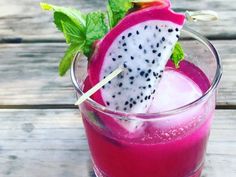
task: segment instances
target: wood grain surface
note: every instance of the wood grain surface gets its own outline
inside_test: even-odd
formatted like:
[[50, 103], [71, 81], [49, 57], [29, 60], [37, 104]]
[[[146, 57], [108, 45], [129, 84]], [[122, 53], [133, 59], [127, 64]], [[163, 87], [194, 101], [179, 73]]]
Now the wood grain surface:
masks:
[[[74, 90], [70, 78], [69, 73], [64, 77], [59, 77], [57, 71], [58, 64], [60, 57], [62, 57], [66, 47], [66, 44], [56, 43], [34, 43], [28, 44], [0, 44], [0, 66], [2, 73], [2, 77], [0, 77], [0, 105], [4, 106], [5, 105], [40, 105], [44, 104], [67, 105], [72, 105], [76, 99]], [[220, 55], [221, 55], [224, 67], [224, 74], [220, 86], [217, 104], [220, 105], [236, 105], [236, 77], [234, 76], [236, 65], [235, 59], [236, 55], [236, 40], [228, 41], [221, 40], [219, 41], [213, 41], [214, 44], [219, 51]]]
[[[39, 4], [42, 0], [18, 0], [20, 1], [12, 0], [0, 0], [0, 42], [13, 42], [17, 43], [22, 42], [60, 42], [64, 41], [62, 34], [59, 33], [53, 24], [52, 14], [45, 12], [40, 9]], [[224, 38], [236, 38], [236, 29], [233, 24], [235, 24], [236, 20], [236, 4], [234, 0], [224, 0], [226, 1], [218, 0], [173, 0], [172, 2], [175, 9], [179, 11], [194, 10], [204, 10], [208, 9], [216, 11], [219, 15], [220, 19], [216, 22], [200, 22], [196, 24], [186, 24], [195, 29], [208, 37], [221, 39]], [[44, 2], [60, 5], [70, 6], [80, 9], [84, 12], [88, 12], [94, 10], [100, 9], [105, 10], [105, 4], [106, 0], [67, 0], [66, 2], [63, 0], [54, 1], [52, 0], [48, 0]]]
[[[84, 132], [79, 110], [70, 109], [66, 110], [62, 109], [48, 110], [41, 109], [25, 110], [13, 110], [1, 109], [0, 112], [0, 155], [0, 171], [1, 177], [42, 177], [42, 175], [48, 177], [94, 177], [92, 170], [86, 138]], [[218, 110], [215, 117], [208, 147], [205, 168], [203, 175], [203, 177], [221, 177], [225, 174], [228, 174], [227, 177], [234, 177], [233, 175], [236, 169], [235, 162], [236, 164], [236, 136], [236, 120], [234, 116], [236, 111], [222, 111]]]

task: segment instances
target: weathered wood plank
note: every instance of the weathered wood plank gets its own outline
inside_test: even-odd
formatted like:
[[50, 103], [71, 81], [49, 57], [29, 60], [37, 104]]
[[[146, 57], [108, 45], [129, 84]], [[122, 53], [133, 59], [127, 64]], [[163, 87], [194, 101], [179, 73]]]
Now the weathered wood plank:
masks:
[[[65, 110], [61, 109], [62, 110], [0, 110], [0, 154], [0, 176], [5, 177], [11, 177], [28, 176], [41, 177], [41, 173], [48, 177], [95, 177], [92, 171], [88, 148], [79, 111], [72, 109]], [[217, 177], [221, 177], [225, 174], [229, 177], [234, 177], [236, 174], [236, 150], [236, 137], [234, 136], [236, 133], [236, 118], [235, 120], [236, 110], [219, 111], [218, 109], [213, 125], [210, 140], [203, 177], [207, 177], [212, 176]], [[36, 171], [40, 171], [40, 173], [35, 173]]]
[[[35, 41], [64, 41], [62, 36], [57, 30], [52, 23], [52, 19], [51, 15], [46, 12], [44, 12], [40, 9], [39, 4], [42, 0], [37, 0], [31, 1], [25, 0], [9, 2], [9, 0], [1, 0], [0, 5], [0, 42], [7, 42]], [[177, 0], [173, 2], [173, 6], [178, 10], [188, 10], [194, 9], [198, 10], [205, 9], [209, 9], [217, 11], [219, 13], [220, 19], [218, 22], [202, 23], [195, 24], [190, 26], [194, 28], [204, 34], [208, 36], [229, 37], [234, 37], [235, 39], [236, 29], [233, 25], [236, 20], [236, 13], [234, 13], [236, 9], [236, 5], [234, 0], [224, 0], [226, 1], [218, 0], [196, 0], [192, 1], [186, 0]], [[104, 9], [106, 0], [67, 0], [69, 1], [58, 0], [56, 4], [76, 7], [86, 12], [96, 9]], [[46, 1], [55, 4], [55, 1], [51, 0]]]
[[[73, 104], [76, 98], [75, 94], [69, 75], [62, 78], [57, 75], [57, 68], [60, 57], [62, 56], [66, 46], [64, 44], [54, 43], [43, 43], [41, 44], [0, 44], [0, 69], [1, 73], [0, 82], [0, 105], [32, 105], [53, 104], [58, 105]], [[234, 77], [236, 65], [236, 53], [235, 49], [236, 45], [236, 41], [213, 41], [221, 54], [224, 66], [224, 75], [220, 86], [218, 100], [218, 105], [236, 105], [236, 77]]]

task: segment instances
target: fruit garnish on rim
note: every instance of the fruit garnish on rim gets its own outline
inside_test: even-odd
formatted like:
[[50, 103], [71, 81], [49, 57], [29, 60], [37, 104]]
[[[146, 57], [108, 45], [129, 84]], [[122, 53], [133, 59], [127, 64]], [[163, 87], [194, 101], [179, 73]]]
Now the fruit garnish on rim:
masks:
[[[195, 15], [193, 21], [197, 19], [197, 15], [188, 12], [187, 15], [181, 13], [177, 13], [172, 10], [170, 1], [166, 0], [138, 0], [129, 1], [127, 0], [108, 0], [107, 13], [99, 11], [84, 14], [73, 8], [67, 8], [41, 3], [41, 7], [45, 10], [54, 10], [54, 21], [58, 29], [62, 31], [69, 46], [69, 47], [60, 63], [59, 70], [60, 75], [64, 75], [69, 68], [75, 55], [79, 52], [88, 57], [88, 81], [92, 88], [89, 92], [80, 97], [77, 103], [78, 105], [91, 96], [97, 102], [114, 110], [132, 113], [145, 113], [149, 109], [155, 94], [157, 86], [161, 79], [167, 63], [170, 58], [178, 69], [180, 63], [184, 58], [184, 52], [178, 40], [186, 18], [191, 19], [191, 15]], [[109, 25], [105, 22], [107, 16]], [[96, 95], [92, 96], [97, 91]]]

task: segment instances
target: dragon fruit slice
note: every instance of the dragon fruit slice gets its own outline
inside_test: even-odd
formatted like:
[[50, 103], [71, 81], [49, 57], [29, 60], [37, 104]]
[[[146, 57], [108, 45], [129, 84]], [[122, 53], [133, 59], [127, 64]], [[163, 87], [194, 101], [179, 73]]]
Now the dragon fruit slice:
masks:
[[[88, 69], [91, 82], [93, 86], [121, 65], [125, 68], [124, 72], [110, 82], [98, 92], [99, 97], [96, 101], [112, 109], [120, 111], [124, 111], [132, 113], [143, 113], [147, 112], [151, 104], [159, 80], [160, 80], [166, 64], [179, 37], [181, 29], [184, 23], [185, 17], [184, 15], [176, 13], [169, 9], [169, 6], [165, 8], [161, 8], [157, 6], [153, 6], [139, 10], [128, 15], [97, 44]], [[126, 128], [130, 128], [130, 126], [126, 126], [122, 125]], [[138, 127], [137, 124], [131, 127]]]

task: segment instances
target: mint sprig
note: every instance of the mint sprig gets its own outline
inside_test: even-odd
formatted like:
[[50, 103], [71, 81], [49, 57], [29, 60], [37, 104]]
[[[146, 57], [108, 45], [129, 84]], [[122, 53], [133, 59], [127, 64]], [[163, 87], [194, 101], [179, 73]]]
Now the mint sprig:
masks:
[[109, 23], [110, 28], [113, 28], [127, 13], [133, 6], [133, 3], [131, 1], [127, 0], [108, 0], [107, 11], [108, 15]]
[[184, 52], [182, 47], [180, 43], [178, 42], [177, 42], [174, 48], [173, 52], [171, 56], [171, 59], [175, 65], [176, 68], [179, 68], [179, 65], [182, 60], [184, 60]]
[[105, 21], [105, 14], [99, 11], [86, 14], [81, 13], [78, 9], [62, 7], [44, 3], [40, 3], [41, 8], [44, 10], [54, 11], [54, 22], [57, 28], [63, 33], [67, 43], [69, 46], [65, 53], [65, 54], [61, 60], [59, 67], [59, 73], [62, 77], [69, 69], [71, 65], [72, 61], [74, 57], [77, 52], [81, 52], [88, 57], [91, 55], [93, 49], [92, 44], [93, 46], [94, 41], [101, 39], [108, 31], [108, 27]]

